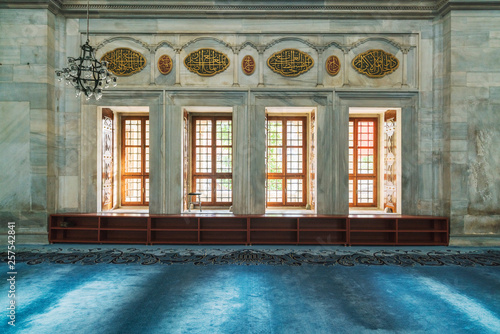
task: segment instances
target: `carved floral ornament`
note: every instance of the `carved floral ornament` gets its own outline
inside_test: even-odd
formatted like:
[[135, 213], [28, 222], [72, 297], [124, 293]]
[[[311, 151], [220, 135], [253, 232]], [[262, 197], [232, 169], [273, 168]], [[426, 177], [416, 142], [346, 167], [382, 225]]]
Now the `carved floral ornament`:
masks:
[[113, 50], [106, 53], [102, 56], [100, 60], [108, 63], [107, 67], [109, 71], [118, 76], [126, 76], [134, 74], [140, 72], [146, 65], [146, 60], [144, 56], [140, 53], [131, 49], [127, 48], [117, 48]]
[[353, 59], [352, 64], [355, 69], [359, 72], [364, 74], [372, 78], [379, 78], [391, 73], [395, 71], [399, 67], [399, 62], [397, 58], [393, 55], [382, 50], [373, 49], [375, 50], [369, 50], [365, 52], [360, 54]]
[[212, 76], [222, 72], [228, 68], [230, 63], [229, 58], [223, 53], [213, 49], [207, 48], [203, 48], [188, 54], [184, 60], [184, 64], [188, 70], [201, 76]]
[[173, 66], [173, 62], [170, 56], [169, 56], [165, 54], [165, 55], [160, 56], [158, 60], [158, 69], [161, 74], [165, 75], [169, 74], [172, 70]]
[[314, 65], [314, 61], [312, 57], [308, 54], [299, 50], [295, 49], [284, 49], [280, 51], [273, 54], [267, 61], [268, 66], [275, 72], [287, 77], [294, 77], [304, 73], [311, 69]]

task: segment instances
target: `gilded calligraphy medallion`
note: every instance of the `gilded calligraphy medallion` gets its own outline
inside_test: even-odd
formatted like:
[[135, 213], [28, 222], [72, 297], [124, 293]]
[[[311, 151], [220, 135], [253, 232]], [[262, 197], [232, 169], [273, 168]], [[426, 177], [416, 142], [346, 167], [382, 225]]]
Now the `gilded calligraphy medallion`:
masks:
[[138, 52], [127, 48], [118, 48], [104, 54], [100, 60], [108, 63], [107, 67], [109, 71], [118, 76], [126, 76], [134, 74], [140, 72], [146, 65], [146, 60], [144, 56]]
[[280, 51], [273, 54], [267, 61], [268, 66], [275, 72], [287, 77], [294, 77], [306, 72], [312, 68], [314, 64], [313, 58], [308, 54], [299, 50], [293, 49], [284, 49]]
[[242, 63], [242, 70], [244, 74], [249, 75], [253, 74], [255, 70], [256, 66], [255, 62], [252, 56], [248, 55], [247, 55], [243, 58]]
[[222, 72], [228, 68], [230, 63], [229, 58], [224, 54], [216, 50], [208, 48], [203, 48], [188, 54], [184, 60], [184, 64], [188, 70], [201, 76], [212, 76]]
[[399, 62], [397, 58], [393, 55], [382, 50], [369, 50], [365, 52], [360, 54], [353, 59], [352, 64], [355, 69], [361, 73], [365, 74], [369, 77], [376, 78], [382, 77], [395, 71], [399, 67]]
[[173, 62], [170, 56], [166, 55], [161, 55], [158, 61], [158, 69], [161, 74], [165, 75], [169, 74], [172, 70], [173, 66]]
[[339, 72], [341, 67], [339, 58], [337, 56], [331, 55], [333, 56], [328, 57], [326, 63], [326, 69], [327, 73], [333, 76], [337, 75]]

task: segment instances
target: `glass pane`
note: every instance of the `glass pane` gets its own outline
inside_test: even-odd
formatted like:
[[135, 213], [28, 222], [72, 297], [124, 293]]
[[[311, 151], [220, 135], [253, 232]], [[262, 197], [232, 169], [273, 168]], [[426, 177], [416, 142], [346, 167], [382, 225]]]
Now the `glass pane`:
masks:
[[216, 201], [219, 202], [231, 202], [232, 200], [232, 180], [230, 179], [217, 179], [216, 182]]
[[141, 173], [141, 151], [142, 151], [141, 147], [126, 147], [125, 150], [125, 172], [128, 173]]
[[357, 185], [358, 187], [357, 192], [358, 204], [365, 203], [373, 203], [374, 199], [374, 195], [373, 188], [374, 185], [373, 180], [358, 180], [358, 184]]
[[232, 121], [230, 120], [217, 120], [216, 123], [216, 145], [219, 146], [232, 146]]
[[303, 155], [302, 153], [303, 149], [301, 148], [287, 148], [287, 173], [302, 173], [303, 169]]
[[354, 147], [354, 123], [353, 121], [349, 121], [349, 147]]
[[149, 202], [149, 178], [146, 178], [145, 181], [145, 202]]
[[373, 149], [361, 148], [362, 149], [358, 149], [358, 174], [373, 174], [374, 172], [374, 151]]
[[140, 146], [141, 144], [141, 120], [125, 120], [125, 145], [128, 146]]
[[303, 144], [303, 121], [297, 120], [293, 121], [287, 121], [287, 146], [302, 146]]
[[216, 150], [216, 169], [217, 173], [231, 173], [232, 171], [232, 148], [230, 147], [217, 147]]
[[349, 180], [349, 204], [353, 204], [354, 202], [354, 198], [353, 194], [354, 190], [353, 188], [354, 186], [354, 182], [353, 180]]
[[376, 124], [372, 121], [359, 121], [358, 124], [358, 147], [374, 147], [375, 142], [374, 141], [374, 130], [375, 132], [374, 124]]
[[268, 146], [281, 146], [283, 145], [282, 138], [282, 131], [283, 133], [282, 125], [282, 121], [278, 120], [269, 120], [268, 123], [267, 135], [268, 137]]
[[145, 173], [149, 173], [149, 147], [146, 147], [145, 150]]
[[302, 179], [287, 179], [287, 186], [286, 190], [287, 202], [296, 202], [298, 203], [303, 202], [303, 184]]
[[282, 148], [275, 148], [272, 147], [268, 148], [268, 173], [282, 173], [283, 162], [282, 161], [283, 157], [282, 156]]
[[201, 201], [204, 202], [211, 202], [212, 200], [212, 180], [210, 179], [196, 179], [196, 192], [199, 192], [203, 194], [199, 197], [201, 197]]
[[196, 136], [196, 145], [199, 146], [211, 146], [212, 144], [212, 121], [210, 120], [196, 120], [195, 126]]
[[267, 186], [268, 184], [267, 191], [267, 200], [268, 202], [281, 203], [283, 202], [282, 193], [283, 180], [281, 179], [268, 179]]
[[149, 119], [146, 120], [145, 131], [145, 138], [146, 136], [145, 145], [148, 146], [149, 146]]
[[348, 159], [349, 165], [349, 174], [353, 174], [354, 172], [354, 150], [353, 148], [349, 148], [349, 155]]
[[141, 178], [127, 178], [124, 180], [125, 194], [125, 202], [141, 202]]
[[212, 149], [209, 147], [197, 147], [196, 150], [196, 172], [199, 173], [211, 173], [212, 159]]

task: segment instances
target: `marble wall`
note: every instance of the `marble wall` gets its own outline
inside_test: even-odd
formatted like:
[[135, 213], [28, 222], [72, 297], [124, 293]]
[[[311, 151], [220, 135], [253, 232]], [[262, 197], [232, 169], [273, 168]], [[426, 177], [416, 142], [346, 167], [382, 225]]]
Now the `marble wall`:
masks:
[[[234, 183], [234, 213], [264, 213], [265, 181], [263, 131], [265, 107], [317, 107], [317, 212], [327, 214], [347, 214], [347, 123], [349, 107], [376, 107], [401, 108], [403, 129], [402, 212], [406, 214], [443, 215], [451, 217], [452, 244], [498, 244], [500, 215], [499, 139], [498, 133], [500, 96], [498, 49], [500, 45], [499, 12], [454, 11], [435, 19], [356, 19], [333, 20], [323, 18], [312, 21], [303, 19], [199, 19], [195, 21], [176, 19], [91, 19], [91, 44], [97, 47], [97, 57], [118, 47], [127, 47], [140, 52], [148, 61], [140, 73], [118, 79], [118, 88], [109, 90], [99, 102], [75, 99], [73, 90], [54, 80], [54, 68], [64, 68], [67, 56], [77, 56], [85, 39], [86, 21], [54, 15], [46, 10], [1, 9], [0, 14], [0, 138], [1, 170], [7, 171], [0, 188], [0, 215], [2, 226], [12, 220], [19, 223], [20, 240], [26, 242], [46, 242], [47, 215], [54, 212], [96, 212], [99, 206], [98, 137], [98, 107], [148, 106], [152, 121], [151, 138], [151, 183], [150, 213], [180, 213], [182, 208], [182, 109], [189, 106], [216, 106], [232, 108], [235, 125], [235, 144], [239, 154], [235, 158]], [[357, 72], [350, 64], [355, 55], [370, 49], [382, 49], [395, 55], [401, 63], [395, 72], [382, 78], [370, 78]], [[285, 48], [295, 48], [308, 53], [314, 60], [314, 67], [301, 76], [286, 78], [270, 70], [265, 62], [270, 55]], [[212, 77], [202, 77], [188, 71], [182, 63], [187, 54], [205, 46], [226, 53], [231, 64], [224, 72]], [[333, 77], [324, 72], [324, 62], [329, 55], [338, 55], [342, 66], [339, 74]], [[161, 54], [169, 54], [175, 65], [170, 75], [161, 75], [155, 66]], [[256, 72], [249, 76], [242, 73], [240, 63], [245, 54], [256, 59]]]

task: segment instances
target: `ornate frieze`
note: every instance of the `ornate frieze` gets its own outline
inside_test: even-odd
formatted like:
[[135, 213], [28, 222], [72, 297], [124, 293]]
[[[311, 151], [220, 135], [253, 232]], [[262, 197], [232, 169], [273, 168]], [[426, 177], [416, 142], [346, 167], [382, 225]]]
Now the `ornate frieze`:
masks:
[[255, 70], [256, 66], [256, 65], [255, 61], [253, 57], [249, 55], [246, 55], [242, 60], [242, 70], [244, 74], [249, 75], [253, 74]]
[[365, 52], [360, 54], [353, 59], [352, 64], [355, 69], [359, 72], [364, 74], [372, 78], [379, 78], [391, 73], [395, 71], [399, 67], [399, 62], [397, 58], [393, 55], [382, 50], [375, 50], [369, 50]]
[[268, 66], [275, 72], [287, 77], [291, 77], [298, 76], [306, 72], [312, 68], [314, 64], [313, 58], [308, 54], [299, 50], [295, 49], [284, 49], [280, 51], [273, 54], [267, 61]]
[[326, 69], [327, 73], [333, 76], [337, 75], [339, 72], [341, 67], [339, 58], [337, 56], [331, 55], [333, 56], [328, 57], [326, 63]]
[[230, 63], [229, 58], [223, 53], [213, 49], [207, 48], [203, 48], [188, 54], [184, 60], [184, 64], [188, 70], [201, 76], [212, 76], [222, 72], [228, 68]]
[[162, 55], [158, 60], [158, 69], [161, 74], [166, 75], [170, 73], [173, 67], [173, 62], [170, 56], [166, 55]]
[[118, 48], [104, 54], [100, 60], [108, 63], [107, 67], [109, 71], [118, 76], [126, 76], [134, 74], [140, 72], [146, 65], [146, 60], [144, 56], [140, 53], [131, 49], [127, 48]]

